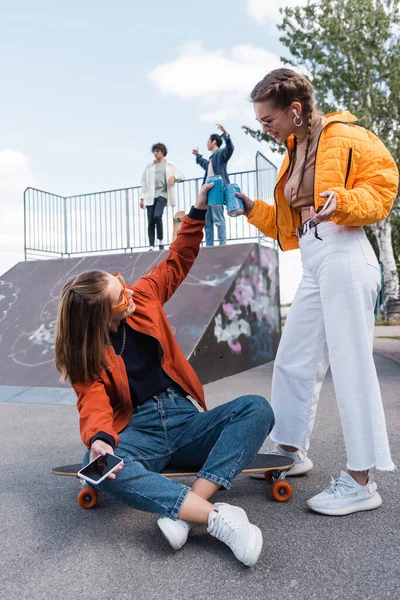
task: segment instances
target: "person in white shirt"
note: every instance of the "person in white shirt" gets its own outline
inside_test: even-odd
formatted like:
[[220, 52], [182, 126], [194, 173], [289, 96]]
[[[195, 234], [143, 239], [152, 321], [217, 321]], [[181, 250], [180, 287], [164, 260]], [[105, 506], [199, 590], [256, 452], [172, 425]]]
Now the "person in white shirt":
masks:
[[142, 176], [142, 184], [140, 192], [140, 206], [143, 210], [146, 206], [148, 219], [148, 234], [150, 250], [154, 250], [155, 244], [155, 233], [156, 231], [160, 250], [164, 250], [163, 227], [162, 217], [165, 206], [175, 206], [176, 202], [174, 187], [175, 183], [184, 180], [184, 176], [172, 162], [166, 160], [167, 150], [166, 146], [161, 143], [155, 143], [152, 148], [152, 152], [154, 155], [154, 160], [146, 166]]

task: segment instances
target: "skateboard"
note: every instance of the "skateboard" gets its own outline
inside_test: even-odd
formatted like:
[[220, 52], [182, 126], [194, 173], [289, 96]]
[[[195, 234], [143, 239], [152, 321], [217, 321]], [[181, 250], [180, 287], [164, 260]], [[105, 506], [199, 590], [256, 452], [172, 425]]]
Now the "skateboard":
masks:
[[[282, 502], [286, 502], [292, 497], [292, 487], [285, 479], [285, 472], [293, 466], [294, 462], [291, 458], [269, 454], [258, 454], [241, 473], [264, 473], [264, 477], [266, 482], [271, 485], [272, 497], [277, 501]], [[98, 491], [81, 479], [82, 488], [78, 495], [78, 502], [80, 506], [86, 509], [94, 508], [97, 503], [98, 495]], [[58, 476], [77, 477], [78, 471], [82, 468], [82, 464], [74, 464], [53, 468], [52, 474]], [[167, 467], [161, 474], [166, 477], [173, 478], [196, 476], [198, 471], [175, 469]]]
[[184, 211], [180, 211], [176, 212], [173, 218], [173, 229], [172, 240], [173, 242], [176, 238], [180, 229], [185, 213]]

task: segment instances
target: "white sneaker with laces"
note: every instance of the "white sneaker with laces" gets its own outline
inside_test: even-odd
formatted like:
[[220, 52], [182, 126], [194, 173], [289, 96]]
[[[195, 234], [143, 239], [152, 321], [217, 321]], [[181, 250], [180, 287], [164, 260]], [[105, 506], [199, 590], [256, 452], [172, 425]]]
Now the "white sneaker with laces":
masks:
[[[285, 471], [285, 477], [297, 476], [302, 475], [310, 471], [313, 467], [313, 462], [308, 458], [307, 453], [299, 450], [299, 451], [291, 453], [284, 450], [278, 445], [275, 445], [274, 449], [269, 453], [292, 458], [295, 463], [293, 467]], [[249, 476], [255, 479], [264, 479], [264, 473], [250, 473]]]
[[154, 251], [155, 247], [154, 249], [154, 246], [150, 246], [149, 249], [149, 251]]
[[225, 543], [233, 552], [236, 557], [240, 561], [247, 566], [254, 566], [259, 558], [261, 552], [263, 540], [261, 531], [258, 527], [250, 523], [244, 510], [239, 507], [230, 505], [225, 503], [216, 503], [209, 515], [207, 531], [214, 537]]
[[307, 503], [309, 508], [316, 512], [327, 515], [340, 516], [347, 515], [355, 512], [375, 509], [381, 506], [382, 502], [382, 498], [377, 491], [377, 484], [373, 482], [370, 475], [368, 479], [367, 484], [363, 486], [356, 482], [348, 472], [341, 471], [340, 477], [336, 479], [332, 478], [330, 486], [324, 491], [308, 500]]
[[186, 542], [190, 531], [194, 524], [194, 523], [180, 519], [174, 520], [167, 517], [162, 517], [158, 519], [157, 523], [161, 531], [174, 550], [180, 550]]

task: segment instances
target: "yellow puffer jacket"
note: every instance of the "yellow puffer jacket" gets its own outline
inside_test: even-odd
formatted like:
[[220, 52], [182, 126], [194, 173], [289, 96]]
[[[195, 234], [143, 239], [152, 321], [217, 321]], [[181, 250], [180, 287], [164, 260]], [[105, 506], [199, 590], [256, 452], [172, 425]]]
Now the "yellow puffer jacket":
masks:
[[[329, 114], [319, 139], [316, 156], [314, 182], [314, 206], [316, 211], [327, 200], [318, 195], [327, 190], [334, 191], [337, 201], [337, 207], [331, 220], [340, 225], [355, 226], [363, 226], [381, 221], [389, 214], [398, 190], [399, 174], [395, 161], [383, 144], [374, 134], [355, 124], [358, 119], [346, 111]], [[274, 192], [274, 206], [257, 199], [248, 217], [248, 221], [256, 227], [266, 236], [277, 239], [282, 250], [299, 248], [295, 229], [301, 224], [299, 211], [290, 207], [284, 195], [284, 188], [294, 142], [294, 135], [287, 139], [288, 149], [279, 172]]]

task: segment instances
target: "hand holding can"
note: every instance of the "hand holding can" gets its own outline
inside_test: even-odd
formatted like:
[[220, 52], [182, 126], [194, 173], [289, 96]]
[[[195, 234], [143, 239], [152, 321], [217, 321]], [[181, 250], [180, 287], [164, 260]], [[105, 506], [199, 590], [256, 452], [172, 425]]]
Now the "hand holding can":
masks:
[[236, 184], [228, 184], [224, 189], [224, 198], [227, 209], [228, 215], [232, 217], [236, 217], [244, 214], [244, 206], [243, 202], [240, 198], [236, 196], [236, 193], [240, 193], [240, 187]]

